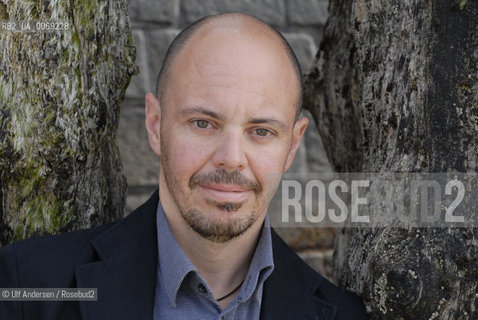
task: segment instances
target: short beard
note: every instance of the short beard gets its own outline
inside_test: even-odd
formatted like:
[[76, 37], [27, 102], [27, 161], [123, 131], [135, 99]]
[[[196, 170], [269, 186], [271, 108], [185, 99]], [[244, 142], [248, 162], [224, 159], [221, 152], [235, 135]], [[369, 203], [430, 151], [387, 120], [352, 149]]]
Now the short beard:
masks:
[[[162, 162], [166, 183], [173, 199], [183, 218], [195, 232], [204, 238], [217, 243], [224, 243], [233, 239], [243, 234], [257, 219], [257, 211], [253, 209], [247, 216], [235, 219], [229, 219], [224, 223], [215, 221], [199, 210], [189, 206], [185, 206], [180, 202], [179, 193], [184, 197], [188, 197], [183, 191], [174, 175], [171, 173], [169, 159], [165, 151], [162, 156]], [[262, 188], [259, 183], [249, 180], [244, 177], [237, 171], [230, 173], [223, 169], [220, 169], [207, 175], [194, 175], [191, 179], [189, 186], [192, 191], [195, 188], [201, 183], [213, 182], [239, 185], [246, 186], [252, 190], [256, 198], [259, 198], [262, 193]], [[228, 202], [224, 203], [212, 201], [207, 199], [206, 201], [209, 205], [222, 211], [226, 214], [232, 215], [243, 206], [244, 202]]]
[[[254, 210], [245, 217], [231, 220], [224, 223], [219, 222], [209, 218], [202, 211], [195, 209], [180, 209], [182, 216], [192, 229], [204, 238], [217, 243], [224, 243], [242, 235], [246, 230], [250, 228], [257, 219], [257, 214]], [[232, 184], [246, 186], [251, 189], [257, 198], [262, 192], [262, 188], [257, 182], [247, 179], [241, 175], [237, 170], [230, 173], [223, 169], [219, 169], [206, 175], [201, 175], [195, 174], [191, 179], [189, 185], [191, 191], [201, 184], [215, 183]], [[244, 202], [217, 202], [209, 199], [205, 199], [207, 204], [224, 212], [224, 214], [233, 214], [243, 206]]]
[[253, 223], [258, 219], [255, 211], [242, 219], [233, 221], [229, 221], [225, 223], [220, 223], [209, 218], [202, 212], [196, 209], [190, 209], [185, 211], [181, 211], [182, 216], [192, 229], [202, 237], [211, 241], [218, 243], [225, 243], [241, 235], [252, 226]]

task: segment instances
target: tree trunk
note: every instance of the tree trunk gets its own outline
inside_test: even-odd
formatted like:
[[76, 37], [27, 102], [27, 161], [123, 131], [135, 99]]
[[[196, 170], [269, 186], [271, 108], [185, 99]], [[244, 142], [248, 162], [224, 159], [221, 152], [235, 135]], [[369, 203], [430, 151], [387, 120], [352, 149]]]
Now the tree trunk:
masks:
[[[478, 140], [478, 2], [469, 0], [435, 0], [431, 1], [403, 0], [368, 1], [362, 0], [331, 0], [329, 7], [329, 18], [317, 59], [317, 66], [306, 79], [305, 105], [312, 113], [317, 123], [331, 163], [338, 172], [426, 172], [430, 173], [477, 172]], [[380, 227], [343, 229], [336, 235], [335, 276], [340, 286], [361, 294], [372, 319], [478, 319], [478, 230], [474, 228], [401, 228], [384, 226]]]
[[118, 146], [115, 141], [121, 102], [134, 69], [135, 52], [127, 12], [128, 4], [126, 0], [105, 1], [74, 0], [70, 1], [29, 1], [25, 0], [5, 1], [0, 0], [0, 20], [15, 22], [18, 30], [21, 21], [29, 22], [33, 30], [36, 21], [44, 22], [55, 21], [66, 23], [54, 25], [57, 30], [52, 32], [36, 31], [24, 31], [15, 32], [4, 28], [0, 35], [0, 194], [0, 246], [16, 240], [42, 234], [53, 234], [98, 225], [123, 216], [124, 197], [126, 185], [122, 172]]

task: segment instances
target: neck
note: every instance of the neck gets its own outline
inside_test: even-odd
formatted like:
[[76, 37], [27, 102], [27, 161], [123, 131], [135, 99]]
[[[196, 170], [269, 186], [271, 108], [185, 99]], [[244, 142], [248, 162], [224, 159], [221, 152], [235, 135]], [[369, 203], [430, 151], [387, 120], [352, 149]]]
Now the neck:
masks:
[[[176, 238], [188, 257], [195, 266], [211, 288], [216, 298], [224, 296], [241, 283], [246, 277], [253, 254], [255, 250], [260, 232], [260, 228], [253, 226], [244, 234], [237, 238], [224, 243], [215, 243], [203, 238], [196, 233], [189, 231], [189, 235], [178, 232], [178, 237]], [[257, 227], [262, 227], [258, 223]]]
[[[171, 196], [165, 187], [160, 187], [160, 198], [165, 214], [167, 221], [176, 240], [187, 256], [196, 267], [211, 289], [216, 298], [222, 297], [238, 286], [246, 277], [252, 257], [256, 247], [264, 219], [259, 219], [247, 230], [242, 235], [223, 243], [215, 242], [204, 238], [194, 231], [192, 229], [182, 217]], [[233, 294], [219, 303], [224, 308], [235, 297], [240, 290], [236, 290]]]

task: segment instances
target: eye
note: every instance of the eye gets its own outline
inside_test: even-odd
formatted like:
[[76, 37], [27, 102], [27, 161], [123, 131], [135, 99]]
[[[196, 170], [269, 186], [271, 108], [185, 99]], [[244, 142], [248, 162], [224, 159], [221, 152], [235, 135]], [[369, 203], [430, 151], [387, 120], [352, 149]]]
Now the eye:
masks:
[[260, 137], [266, 137], [272, 135], [274, 135], [274, 133], [270, 130], [263, 128], [256, 128], [258, 129], [254, 129], [253, 132], [254, 134]]
[[266, 129], [260, 128], [261, 129], [256, 129], [256, 134], [260, 136], [267, 136], [270, 131]]
[[210, 123], [208, 121], [204, 120], [194, 120], [193, 123], [195, 123], [196, 126], [201, 129], [207, 129], [209, 127]]

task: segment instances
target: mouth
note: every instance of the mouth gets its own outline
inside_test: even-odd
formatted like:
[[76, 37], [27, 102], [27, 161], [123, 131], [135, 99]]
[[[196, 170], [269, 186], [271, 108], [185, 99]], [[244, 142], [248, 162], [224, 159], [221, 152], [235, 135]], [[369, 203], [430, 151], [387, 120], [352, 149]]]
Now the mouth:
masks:
[[210, 184], [206, 185], [199, 185], [207, 197], [217, 202], [242, 202], [246, 200], [251, 196], [251, 190], [245, 187], [235, 185], [225, 184]]

